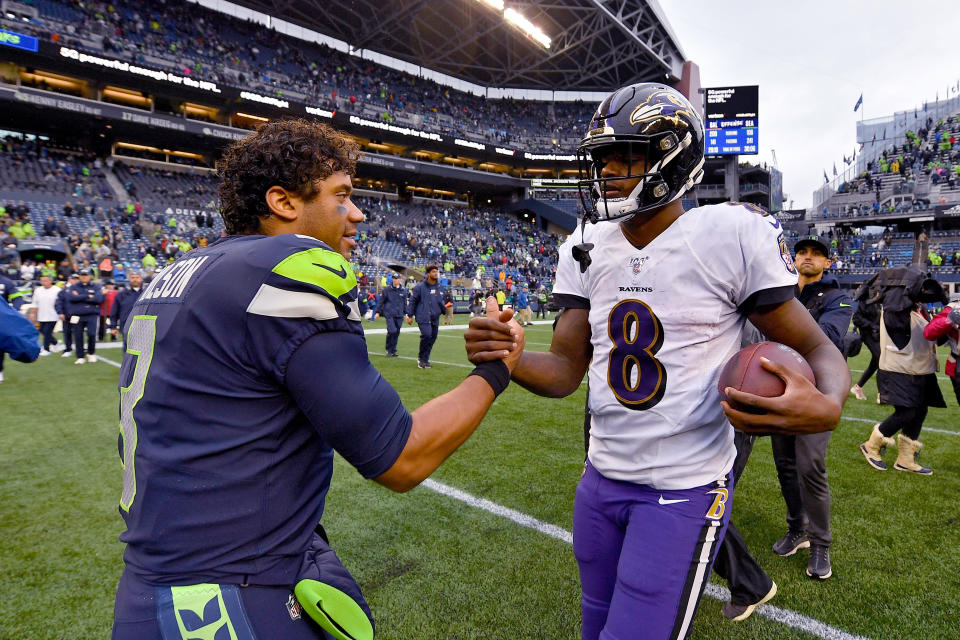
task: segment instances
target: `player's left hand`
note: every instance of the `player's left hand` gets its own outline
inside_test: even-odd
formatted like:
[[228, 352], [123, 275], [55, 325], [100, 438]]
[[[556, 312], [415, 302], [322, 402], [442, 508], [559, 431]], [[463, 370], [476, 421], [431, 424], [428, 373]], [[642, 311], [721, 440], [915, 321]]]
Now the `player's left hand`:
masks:
[[725, 391], [729, 399], [739, 404], [764, 413], [749, 413], [735, 409], [728, 401], [722, 401], [721, 406], [734, 427], [744, 432], [759, 435], [769, 434], [800, 435], [823, 432], [835, 429], [841, 416], [842, 405], [822, 393], [802, 375], [765, 358], [760, 358], [763, 368], [777, 375], [784, 381], [786, 388], [781, 396], [765, 397], [747, 393], [728, 387]]

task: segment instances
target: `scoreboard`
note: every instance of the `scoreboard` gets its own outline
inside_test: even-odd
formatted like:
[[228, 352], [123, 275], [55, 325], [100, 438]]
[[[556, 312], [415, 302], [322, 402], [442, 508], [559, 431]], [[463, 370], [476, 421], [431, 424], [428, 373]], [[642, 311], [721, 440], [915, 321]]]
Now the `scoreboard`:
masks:
[[706, 88], [705, 122], [706, 130], [705, 151], [706, 155], [758, 155], [758, 86], [738, 86], [740, 87]]

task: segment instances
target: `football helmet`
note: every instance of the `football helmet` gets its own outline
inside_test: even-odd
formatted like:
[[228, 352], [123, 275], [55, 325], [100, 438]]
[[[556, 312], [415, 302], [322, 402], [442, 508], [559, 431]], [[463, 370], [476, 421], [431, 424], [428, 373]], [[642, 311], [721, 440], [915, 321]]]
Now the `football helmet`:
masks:
[[[704, 162], [704, 130], [700, 117], [689, 101], [675, 89], [658, 83], [639, 83], [622, 88], [611, 94], [601, 102], [577, 151], [580, 175], [579, 187], [586, 220], [592, 222], [617, 219], [662, 207], [678, 198], [702, 179]], [[625, 165], [627, 175], [603, 175], [604, 166], [614, 158]], [[622, 194], [612, 181], [640, 180], [629, 194]]]

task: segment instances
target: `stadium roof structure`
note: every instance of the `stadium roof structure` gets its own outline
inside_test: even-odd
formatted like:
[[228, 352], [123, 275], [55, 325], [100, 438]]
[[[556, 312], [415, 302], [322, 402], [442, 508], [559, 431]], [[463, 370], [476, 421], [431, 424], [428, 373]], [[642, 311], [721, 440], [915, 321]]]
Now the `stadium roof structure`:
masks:
[[349, 43], [356, 49], [367, 49], [486, 87], [594, 91], [608, 91], [632, 82], [649, 81], [673, 82], [679, 79], [685, 57], [657, 0], [510, 0], [506, 3], [547, 34], [553, 42], [546, 49], [507, 22], [497, 10], [478, 0], [234, 0], [237, 4]]

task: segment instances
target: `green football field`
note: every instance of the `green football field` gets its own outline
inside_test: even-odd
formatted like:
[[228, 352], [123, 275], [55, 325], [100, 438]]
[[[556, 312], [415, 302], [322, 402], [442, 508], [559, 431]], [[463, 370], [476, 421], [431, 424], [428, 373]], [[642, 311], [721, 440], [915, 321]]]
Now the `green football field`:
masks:
[[[574, 491], [583, 463], [582, 418], [585, 389], [563, 400], [542, 399], [513, 385], [500, 397], [472, 438], [422, 486], [400, 496], [360, 477], [351, 467], [339, 460], [323, 520], [334, 547], [361, 584], [375, 614], [381, 639], [571, 639], [579, 637], [579, 593], [576, 567], [569, 541]], [[931, 410], [923, 434], [923, 463], [936, 471], [930, 478], [893, 471], [894, 454], [888, 451], [889, 472], [869, 469], [856, 446], [892, 409], [850, 398], [827, 456], [833, 496], [833, 578], [819, 584], [805, 577], [806, 551], [786, 559], [775, 556], [769, 546], [785, 532], [783, 509], [768, 439], [760, 439], [735, 495], [733, 517], [757, 558], [780, 587], [777, 597], [742, 624], [723, 620], [717, 595], [724, 583], [715, 577], [700, 607], [692, 637], [704, 639], [857, 638], [960, 638], [960, 520], [953, 501], [960, 495], [960, 416], [948, 380], [941, 381], [950, 408]], [[0, 385], [0, 470], [2, 557], [0, 581], [0, 640], [109, 638], [115, 585], [122, 568], [121, 521], [117, 507], [121, 485], [117, 440], [117, 368], [105, 362], [78, 366], [54, 354], [28, 366], [6, 360], [6, 381]], [[442, 331], [433, 353], [433, 370], [416, 369], [417, 333], [401, 335], [398, 360], [382, 357], [384, 335], [368, 335], [372, 361], [398, 390], [410, 410], [455, 385], [469, 372], [460, 329]], [[548, 323], [527, 328], [528, 349], [546, 350], [552, 332]], [[120, 349], [101, 349], [99, 355], [119, 362]], [[862, 370], [868, 356], [866, 350], [849, 365]], [[865, 387], [868, 399], [877, 396], [874, 380]]]

